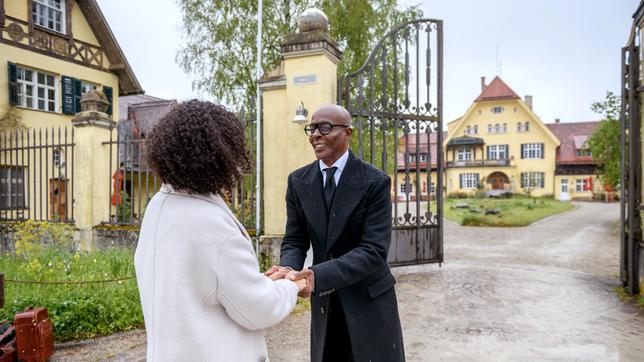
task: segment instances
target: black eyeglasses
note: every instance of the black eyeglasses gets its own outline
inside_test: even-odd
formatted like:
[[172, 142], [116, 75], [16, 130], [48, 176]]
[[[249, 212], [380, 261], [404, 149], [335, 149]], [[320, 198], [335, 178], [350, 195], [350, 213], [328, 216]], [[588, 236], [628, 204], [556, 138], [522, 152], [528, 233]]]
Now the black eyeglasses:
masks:
[[328, 122], [320, 122], [322, 123], [310, 124], [305, 126], [304, 129], [305, 133], [309, 136], [311, 136], [315, 133], [316, 129], [323, 135], [327, 135], [332, 131], [333, 127], [342, 127], [346, 128], [351, 126], [346, 125], [332, 124]]

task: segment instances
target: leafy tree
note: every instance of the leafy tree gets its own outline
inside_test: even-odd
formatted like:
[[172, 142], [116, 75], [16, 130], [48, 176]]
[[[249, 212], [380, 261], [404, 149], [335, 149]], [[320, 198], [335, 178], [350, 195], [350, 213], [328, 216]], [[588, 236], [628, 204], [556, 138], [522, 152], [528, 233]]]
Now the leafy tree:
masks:
[[[257, 0], [228, 1], [224, 0], [178, 0], [183, 19], [185, 42], [176, 59], [184, 71], [195, 76], [192, 88], [212, 95], [231, 107], [248, 106], [247, 102], [256, 94], [255, 68], [256, 64]], [[285, 35], [295, 32], [299, 14], [309, 7], [321, 8], [329, 18], [330, 34], [344, 51], [343, 60], [339, 66], [339, 74], [357, 70], [367, 58], [372, 47], [391, 28], [400, 23], [423, 16], [417, 5], [400, 10], [395, 0], [263, 0], [262, 67], [264, 71], [272, 70], [280, 63], [280, 45]]]
[[0, 132], [26, 130], [27, 128], [22, 121], [22, 118], [17, 107], [9, 106], [4, 112], [0, 112]]
[[620, 175], [620, 126], [619, 117], [621, 105], [620, 98], [613, 93], [608, 91], [605, 98], [602, 102], [596, 102], [591, 105], [591, 109], [596, 113], [601, 114], [603, 118], [587, 142], [594, 159], [599, 165], [596, 172], [597, 175], [604, 184], [613, 187], [619, 185]]

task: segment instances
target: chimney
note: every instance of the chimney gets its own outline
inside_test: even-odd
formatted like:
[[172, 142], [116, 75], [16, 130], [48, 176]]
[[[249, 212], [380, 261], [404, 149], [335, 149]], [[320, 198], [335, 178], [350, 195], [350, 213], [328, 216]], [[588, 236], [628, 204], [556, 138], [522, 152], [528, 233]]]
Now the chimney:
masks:
[[555, 118], [555, 122], [556, 124], [560, 123], [560, 118]]
[[531, 95], [526, 95], [525, 98], [525, 102], [529, 109], [532, 110], [533, 106], [533, 96]]
[[485, 90], [486, 86], [485, 81], [486, 77], [485, 76], [481, 76], [481, 92], [483, 92]]

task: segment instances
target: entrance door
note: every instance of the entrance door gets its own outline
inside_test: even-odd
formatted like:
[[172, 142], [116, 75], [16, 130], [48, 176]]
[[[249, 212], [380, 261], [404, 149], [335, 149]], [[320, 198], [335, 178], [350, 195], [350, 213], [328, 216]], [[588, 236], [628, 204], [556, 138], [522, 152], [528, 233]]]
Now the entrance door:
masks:
[[500, 172], [496, 172], [491, 174], [488, 177], [488, 182], [493, 190], [503, 190], [506, 183], [510, 183], [506, 175]]
[[50, 198], [49, 196], [50, 204], [50, 219], [63, 221], [66, 220], [67, 211], [66, 196], [66, 188], [67, 180], [58, 178], [51, 178], [49, 181]]

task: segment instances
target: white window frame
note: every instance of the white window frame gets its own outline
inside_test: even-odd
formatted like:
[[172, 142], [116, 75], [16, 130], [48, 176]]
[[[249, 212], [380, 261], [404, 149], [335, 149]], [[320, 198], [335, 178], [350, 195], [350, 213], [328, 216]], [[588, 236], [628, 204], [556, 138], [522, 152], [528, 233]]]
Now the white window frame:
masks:
[[412, 194], [413, 192], [413, 183], [410, 182], [409, 184], [402, 182], [400, 185], [400, 194]]
[[433, 195], [436, 191], [435, 182], [431, 182], [430, 191]]
[[525, 143], [527, 144], [523, 144], [523, 153], [522, 158], [525, 159], [540, 159], [542, 158], [541, 149], [541, 143]]
[[95, 90], [99, 89], [100, 86], [97, 84], [89, 82], [83, 81], [81, 81], [81, 94], [84, 94], [90, 90]]
[[575, 186], [575, 191], [578, 192], [584, 192], [584, 179], [576, 179]]
[[415, 163], [416, 161], [416, 154], [414, 153], [409, 153], [408, 157], [409, 163]]
[[503, 107], [492, 107], [491, 112], [496, 114], [501, 113], [505, 110], [504, 109]]
[[498, 123], [496, 123], [494, 128], [495, 132], [493, 133], [500, 133], [501, 131], [501, 125]]
[[478, 183], [479, 181], [479, 174], [477, 173], [463, 173], [462, 175], [461, 173], [462, 181], [462, 189], [477, 189], [479, 185]]
[[492, 124], [488, 124], [488, 133], [493, 133], [493, 128]]
[[564, 193], [568, 193], [569, 191], [568, 179], [562, 179], [561, 182], [561, 192]]
[[460, 161], [468, 161], [472, 160], [473, 155], [472, 148], [468, 146], [464, 146], [459, 148], [457, 154], [457, 160]]
[[522, 122], [518, 122], [517, 125], [517, 132], [523, 132], [523, 124]]
[[507, 151], [507, 145], [490, 145], [489, 148], [489, 160], [505, 160], [508, 158]]
[[474, 134], [478, 134], [478, 127], [479, 126], [475, 125], [474, 124], [473, 129]]
[[425, 153], [421, 153], [420, 156], [420, 162], [427, 162], [427, 154]]
[[530, 126], [529, 122], [525, 122], [524, 127], [524, 132], [528, 132], [530, 130]]
[[[540, 172], [525, 172], [521, 173], [523, 188], [530, 188], [534, 189], [537, 188], [541, 188], [542, 178], [542, 173]], [[543, 180], [544, 182], [544, 187], [545, 185], [545, 180]], [[545, 176], [545, 172], [543, 176], [544, 178]]]
[[502, 131], [503, 133], [507, 133], [507, 123], [503, 123], [502, 127]]
[[592, 155], [592, 153], [590, 149], [586, 148], [576, 149], [576, 155], [579, 157], [591, 157]]
[[[58, 83], [56, 75], [20, 66], [16, 66], [17, 74], [16, 80], [17, 84], [18, 106], [22, 107], [50, 112], [55, 112], [58, 108]], [[44, 80], [44, 84], [39, 81], [40, 75]], [[43, 108], [40, 108], [39, 101], [43, 101]], [[40, 98], [39, 93], [42, 90], [44, 96]], [[31, 90], [31, 95], [27, 94], [29, 89]], [[50, 95], [50, 91], [53, 91], [53, 95]], [[48, 80], [51, 80], [50, 84], [48, 84]], [[30, 80], [28, 75], [31, 74]]]
[[66, 34], [66, 7], [65, 0], [32, 0], [32, 15], [33, 23], [39, 26], [59, 33]]

